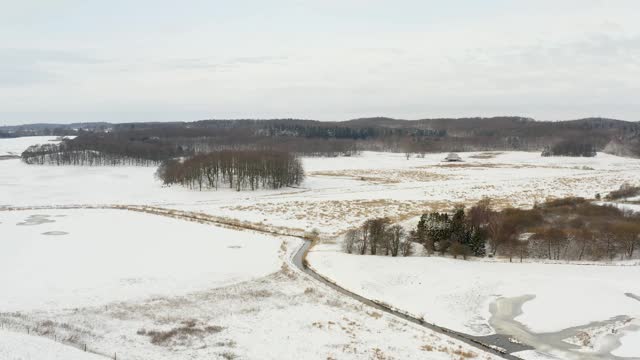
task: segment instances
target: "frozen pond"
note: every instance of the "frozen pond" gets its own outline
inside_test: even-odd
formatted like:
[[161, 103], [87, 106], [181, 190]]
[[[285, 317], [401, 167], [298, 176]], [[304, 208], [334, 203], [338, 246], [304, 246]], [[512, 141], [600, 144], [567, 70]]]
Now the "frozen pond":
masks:
[[[464, 333], [489, 339], [495, 344], [495, 333], [516, 337], [523, 343], [539, 349], [548, 340], [549, 349], [555, 349], [562, 352], [561, 359], [572, 359], [565, 354], [585, 356], [583, 351], [595, 353], [593, 359], [603, 359], [634, 356], [640, 359], [640, 349], [632, 347], [640, 332], [629, 319], [640, 319], [640, 303], [635, 296], [640, 294], [640, 266], [611, 266], [480, 261], [464, 261], [436, 256], [399, 258], [351, 255], [334, 251], [335, 244], [319, 244], [307, 256], [315, 269], [355, 293], [390, 304], [395, 307], [423, 317], [428, 321]], [[497, 316], [490, 311], [497, 301], [501, 308]], [[515, 346], [499, 344], [509, 351], [520, 351]], [[607, 336], [606, 329], [620, 332], [614, 336]], [[561, 344], [565, 338], [570, 338], [571, 343]], [[586, 346], [571, 346], [587, 342]]]
[[37, 211], [0, 211], [0, 289], [0, 312], [36, 310], [55, 308], [72, 308], [153, 296], [176, 295], [218, 287], [263, 276], [278, 270], [281, 263], [277, 257], [281, 241], [277, 238], [248, 231], [238, 231], [153, 215], [119, 210], [41, 210]]
[[[499, 334], [512, 337], [518, 341], [531, 346], [538, 351], [562, 358], [592, 360], [640, 358], [640, 354], [634, 354], [630, 357], [620, 357], [613, 353], [623, 345], [621, 339], [628, 334], [636, 335], [640, 328], [630, 316], [621, 315], [601, 321], [596, 321], [558, 331], [542, 333], [532, 331], [526, 326], [515, 319], [523, 313], [523, 304], [535, 299], [535, 295], [525, 295], [517, 297], [502, 297], [493, 302], [490, 307], [491, 317], [489, 322], [495, 331]], [[585, 347], [590, 348], [591, 351], [585, 351]], [[626, 295], [633, 297], [631, 293]]]

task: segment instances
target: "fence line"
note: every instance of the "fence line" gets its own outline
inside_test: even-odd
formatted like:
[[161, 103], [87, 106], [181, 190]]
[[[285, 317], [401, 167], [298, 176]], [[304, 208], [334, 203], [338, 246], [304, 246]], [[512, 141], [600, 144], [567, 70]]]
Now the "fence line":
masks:
[[199, 212], [195, 212], [176, 209], [158, 207], [153, 205], [138, 205], [116, 204], [91, 205], [83, 204], [69, 204], [67, 205], [50, 205], [28, 206], [4, 206], [0, 205], [0, 211], [17, 211], [40, 210], [65, 210], [88, 209], [126, 210], [131, 211], [145, 213], [175, 218], [203, 223], [208, 223], [223, 226], [227, 226], [240, 229], [251, 230], [276, 235], [296, 237], [304, 237], [304, 231], [300, 229], [292, 229], [284, 227], [272, 226], [260, 223], [253, 223], [245, 221], [241, 221], [231, 218], [217, 216]]
[[66, 346], [70, 346], [82, 351], [113, 360], [124, 359], [116, 352], [110, 353], [108, 354], [102, 351], [92, 348], [85, 342], [72, 341], [57, 333], [47, 326], [47, 331], [41, 331], [39, 326], [30, 326], [16, 323], [15, 321], [8, 321], [0, 318], [0, 330], [9, 331], [9, 332], [25, 334], [32, 336], [44, 338], [48, 339]]

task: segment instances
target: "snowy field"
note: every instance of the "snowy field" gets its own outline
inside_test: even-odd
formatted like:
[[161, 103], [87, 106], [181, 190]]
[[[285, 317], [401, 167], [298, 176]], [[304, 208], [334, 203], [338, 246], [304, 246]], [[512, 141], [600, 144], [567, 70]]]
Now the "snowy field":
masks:
[[281, 264], [277, 256], [281, 242], [278, 238], [255, 233], [227, 229], [147, 214], [118, 210], [48, 210], [44, 211], [0, 211], [0, 286], [4, 294], [0, 298], [0, 312], [70, 308], [98, 305], [115, 301], [180, 294], [217, 287], [265, 276], [278, 270]]
[[[120, 210], [50, 210], [46, 218], [41, 211], [2, 211], [2, 227], [14, 228], [2, 241], [10, 244], [8, 253], [2, 252], [3, 276], [1, 286], [10, 290], [0, 296], [0, 324], [11, 331], [0, 331], [0, 354], [2, 359], [96, 359], [93, 355], [63, 348], [61, 344], [32, 335], [68, 340], [102, 354], [118, 354], [118, 359], [181, 359], [192, 358], [223, 359], [291, 359], [314, 358], [355, 359], [383, 358], [422, 359], [453, 359], [463, 354], [482, 359], [497, 358], [443, 336], [371, 309], [322, 285], [299, 272], [290, 262], [301, 241], [293, 238], [275, 239], [245, 231], [228, 230], [212, 226]], [[31, 328], [31, 336], [23, 334], [26, 328]], [[88, 260], [77, 260], [84, 253]], [[27, 220], [32, 225], [17, 225]], [[56, 221], [35, 224], [46, 219]]]
[[[625, 294], [640, 294], [640, 266], [603, 266], [492, 262], [478, 261], [464, 261], [438, 257], [421, 257], [399, 258], [350, 255], [338, 252], [333, 245], [319, 245], [309, 255], [309, 261], [316, 270], [354, 292], [410, 312], [437, 324], [459, 331], [476, 335], [488, 335], [496, 332], [491, 323], [490, 306], [498, 299], [534, 295], [532, 299], [524, 303], [522, 311], [515, 319], [536, 334], [558, 332], [565, 329], [583, 326], [595, 321], [607, 321], [619, 316], [640, 318], [640, 301]], [[639, 328], [629, 332], [629, 338], [637, 336]], [[620, 322], [617, 329], [622, 329], [628, 324]], [[632, 346], [632, 341], [624, 340], [625, 346]], [[595, 338], [592, 345], [598, 345]], [[623, 346], [619, 351], [626, 352]]]
[[[79, 359], [94, 360], [99, 357], [49, 339], [55, 337], [103, 354], [118, 354], [118, 360], [194, 358], [223, 359], [243, 358], [248, 359], [457, 359], [463, 356], [489, 360], [495, 357], [444, 336], [371, 309], [332, 290], [303, 274], [292, 265], [291, 258], [301, 244], [299, 239], [278, 237], [245, 230], [236, 230], [125, 210], [83, 209], [10, 210], [6, 208], [78, 204], [132, 204], [190, 206], [202, 202], [221, 205], [209, 209], [210, 214], [221, 216], [220, 207], [237, 203], [238, 193], [230, 191], [199, 193], [177, 188], [162, 187], [153, 177], [154, 168], [115, 167], [93, 168], [28, 166], [15, 159], [0, 162], [0, 217], [0, 326], [0, 359]], [[263, 197], [270, 198], [279, 192], [241, 193], [242, 201]]]
[[85, 352], [78, 349], [55, 342], [53, 340], [37, 336], [33, 336], [7, 331], [0, 330], [0, 359], [7, 360], [100, 360], [104, 360], [104, 357]]
[[[300, 243], [293, 239], [285, 239], [120, 210], [38, 210], [0, 212], [0, 259], [0, 285], [12, 291], [0, 294], [0, 321], [20, 326], [48, 323], [44, 330], [75, 337], [106, 353], [117, 350], [128, 355], [122, 359], [227, 358], [232, 355], [250, 359], [346, 358], [459, 359], [469, 348], [447, 338], [374, 311], [323, 286], [293, 269], [289, 258]], [[425, 320], [477, 335], [494, 333], [490, 308], [497, 300], [536, 295], [522, 304], [522, 313], [513, 320], [527, 326], [531, 332], [552, 332], [620, 316], [639, 317], [640, 301], [624, 293], [640, 295], [638, 267], [614, 267], [457, 261], [439, 258], [388, 258], [349, 256], [338, 252], [335, 236], [371, 217], [388, 216], [398, 222], [411, 222], [417, 215], [430, 210], [448, 210], [457, 204], [471, 204], [489, 195], [497, 206], [529, 206], [548, 197], [579, 196], [590, 198], [618, 188], [623, 182], [640, 183], [640, 160], [601, 154], [594, 158], [543, 158], [537, 153], [515, 152], [493, 153], [461, 153], [465, 163], [443, 163], [444, 153], [406, 159], [404, 154], [367, 153], [355, 157], [303, 159], [308, 179], [298, 188], [238, 193], [230, 190], [198, 192], [178, 187], [165, 187], [154, 177], [155, 167], [65, 167], [24, 165], [19, 159], [0, 160], [0, 208], [64, 205], [146, 205], [199, 212], [249, 223], [252, 227], [300, 232], [318, 228], [326, 242], [310, 253], [309, 262], [322, 273], [358, 293], [424, 316]], [[622, 357], [639, 357], [637, 323], [623, 320], [605, 324], [619, 333], [612, 354]], [[582, 330], [592, 338], [589, 346], [605, 348], [602, 325]], [[21, 146], [0, 142], [0, 149], [19, 153], [35, 139], [25, 137]], [[39, 224], [17, 226], [34, 215]], [[531, 351], [521, 355], [533, 359], [542, 355]], [[491, 358], [473, 349], [478, 358]]]
[[622, 345], [617, 349], [613, 353], [613, 355], [621, 357], [638, 358], [640, 353], [640, 331], [637, 329], [640, 328], [640, 320], [636, 319], [635, 322], [636, 331], [630, 333], [626, 336], [624, 336], [621, 340]]
[[[489, 306], [497, 297], [514, 297], [531, 294], [537, 296], [523, 306], [524, 313], [516, 318], [535, 332], [550, 332], [581, 325], [597, 319], [604, 320], [623, 314], [640, 315], [640, 302], [628, 297], [625, 293], [640, 294], [640, 266], [595, 266], [524, 263], [514, 264], [500, 262], [464, 261], [440, 257], [421, 257], [399, 258], [372, 256], [358, 256], [332, 251], [329, 246], [319, 245], [310, 253], [309, 260], [319, 272], [339, 281], [352, 291], [389, 303], [447, 327], [463, 332], [478, 335], [486, 335], [492, 332], [489, 325]], [[589, 302], [580, 301], [587, 298]], [[594, 303], [603, 305], [595, 307]]]
[[538, 153], [516, 152], [499, 153], [463, 153], [464, 163], [442, 163], [443, 154], [429, 154], [423, 158], [413, 157], [407, 160], [403, 154], [379, 153], [365, 153], [356, 157], [326, 158], [305, 158], [304, 163], [308, 177], [299, 188], [288, 188], [275, 191], [237, 192], [228, 190], [199, 192], [177, 187], [164, 187], [154, 178], [155, 167], [63, 167], [26, 165], [15, 159], [0, 162], [0, 206], [26, 206], [60, 204], [143, 204], [195, 211], [247, 221], [300, 230], [316, 228], [326, 235], [339, 234], [369, 217], [389, 216], [398, 221], [409, 219], [429, 209], [449, 209], [456, 204], [470, 204], [486, 196], [491, 196], [496, 206], [529, 206], [548, 197], [561, 197], [571, 195], [593, 198], [596, 193], [604, 194], [619, 187], [623, 182], [638, 183], [640, 178], [640, 160], [617, 157], [600, 153], [596, 158], [543, 158]]
[[23, 151], [28, 147], [32, 145], [39, 144], [54, 144], [59, 142], [57, 136], [35, 136], [33, 137], [22, 137], [14, 138], [0, 139], [0, 156], [20, 156]]

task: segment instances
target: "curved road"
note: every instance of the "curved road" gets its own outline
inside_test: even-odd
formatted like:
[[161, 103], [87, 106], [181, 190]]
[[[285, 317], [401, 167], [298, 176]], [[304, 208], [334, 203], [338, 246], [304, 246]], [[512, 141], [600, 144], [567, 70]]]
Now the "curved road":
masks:
[[499, 335], [482, 336], [482, 337], [465, 334], [424, 321], [409, 314], [364, 297], [348, 290], [344, 288], [307, 266], [304, 259], [313, 242], [305, 239], [303, 244], [294, 255], [292, 261], [295, 266], [318, 281], [341, 293], [364, 304], [402, 319], [444, 335], [449, 336], [477, 348], [496, 355], [506, 359], [520, 360], [520, 358], [510, 354], [515, 352], [534, 349], [525, 345], [512, 342], [505, 336]]

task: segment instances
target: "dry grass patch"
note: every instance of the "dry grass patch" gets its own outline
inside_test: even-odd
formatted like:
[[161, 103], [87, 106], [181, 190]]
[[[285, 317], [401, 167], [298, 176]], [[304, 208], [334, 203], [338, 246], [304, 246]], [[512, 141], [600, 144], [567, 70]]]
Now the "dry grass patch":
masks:
[[367, 312], [367, 315], [375, 319], [378, 319], [382, 317], [382, 313], [377, 312], [373, 311], [374, 312]]
[[266, 224], [259, 222], [256, 223], [227, 217], [221, 217], [203, 213], [194, 212], [171, 209], [158, 208], [149, 206], [144, 206], [114, 205], [103, 207], [104, 208], [129, 210], [131, 211], [147, 213], [175, 218], [205, 224], [212, 224], [216, 226], [233, 229], [253, 230], [254, 231], [271, 233], [276, 235], [299, 236], [303, 233], [302, 229], [275, 226]]
[[434, 347], [430, 345], [426, 344], [421, 347], [421, 350], [431, 352], [434, 350]]
[[345, 304], [343, 301], [333, 298], [325, 301], [325, 304], [329, 306], [338, 308], [342, 308], [346, 305]]
[[249, 291], [245, 293], [247, 297], [252, 298], [267, 298], [272, 296], [273, 294], [269, 291], [265, 289], [260, 289], [262, 290], [255, 290]]
[[282, 263], [280, 270], [278, 273], [283, 275], [285, 277], [290, 280], [293, 280], [297, 278], [298, 274], [286, 263]]
[[454, 351], [453, 349], [452, 354], [460, 356], [460, 358], [466, 358], [464, 359], [474, 358], [478, 355], [473, 352], [469, 351], [466, 351], [461, 348], [455, 350]]
[[353, 170], [336, 170], [334, 171], [318, 171], [309, 173], [308, 176], [314, 176], [337, 177], [351, 178], [354, 180], [362, 181], [377, 184], [388, 184], [399, 183], [400, 181], [396, 179], [396, 180], [382, 176], [370, 176], [375, 171]]
[[315, 294], [316, 290], [314, 288], [308, 287], [304, 290], [304, 294], [306, 295], [310, 295]]
[[481, 153], [469, 156], [469, 158], [478, 159], [492, 159], [499, 155], [503, 154], [503, 152], [484, 152], [482, 153]]
[[435, 351], [439, 352], [453, 355], [462, 359], [469, 359], [477, 357], [477, 354], [471, 351], [466, 351], [460, 346], [456, 349], [452, 349], [445, 346], [440, 346], [436, 348], [430, 344], [426, 344], [420, 347], [421, 351], [431, 352]]
[[313, 176], [344, 177], [376, 184], [392, 184], [410, 181], [423, 182], [439, 181], [451, 179], [450, 175], [429, 172], [420, 168], [412, 169], [373, 169], [351, 170], [342, 170], [330, 171], [312, 172], [308, 175]]
[[[237, 206], [225, 208], [233, 211], [256, 212], [270, 216], [276, 215], [290, 219], [312, 219], [310, 226], [316, 226], [324, 228], [337, 227], [334, 225], [346, 222], [350, 224], [362, 222], [369, 218], [388, 217], [394, 222], [401, 221], [428, 211], [435, 211], [452, 207], [450, 201], [405, 200], [379, 199], [366, 200], [338, 200], [316, 201], [290, 201], [285, 204], [279, 203], [263, 203], [246, 206]], [[338, 229], [338, 232], [346, 229]]]
[[381, 349], [377, 348], [373, 348], [375, 349], [372, 349], [372, 359], [379, 360], [385, 360], [392, 359], [392, 357], [390, 357], [384, 353]]
[[182, 326], [173, 328], [169, 330], [155, 330], [147, 331], [143, 329], [138, 330], [136, 334], [150, 337], [150, 342], [155, 345], [168, 347], [179, 346], [186, 346], [191, 344], [194, 339], [202, 340], [205, 337], [209, 335], [221, 332], [225, 328], [220, 326], [214, 325], [198, 326], [194, 320], [187, 320], [182, 322]]
[[460, 163], [442, 163], [435, 165], [435, 167], [444, 168], [458, 169], [471, 168], [512, 168], [531, 167], [535, 167], [537, 166], [514, 165], [506, 164], [488, 163], [466, 162], [462, 162]]
[[238, 356], [231, 352], [227, 351], [220, 354], [224, 359], [228, 360], [232, 360], [238, 358]]
[[324, 327], [324, 325], [320, 322], [313, 322], [311, 326], [319, 329], [323, 329]]
[[237, 343], [233, 340], [229, 339], [230, 340], [220, 341], [215, 343], [216, 346], [223, 347], [227, 347], [232, 348], [236, 347]]

